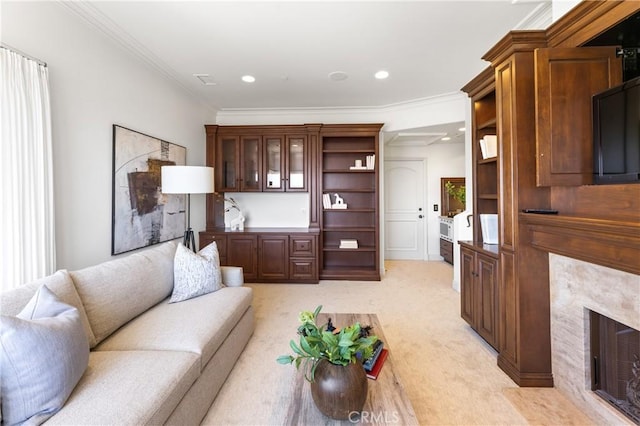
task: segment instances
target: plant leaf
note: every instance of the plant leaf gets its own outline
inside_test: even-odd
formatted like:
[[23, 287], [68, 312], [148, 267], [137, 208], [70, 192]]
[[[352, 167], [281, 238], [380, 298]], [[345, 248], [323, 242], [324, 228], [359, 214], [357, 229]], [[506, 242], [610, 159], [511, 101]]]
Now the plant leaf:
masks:
[[294, 360], [294, 358], [292, 356], [288, 355], [282, 355], [277, 358], [277, 362], [281, 364], [291, 364]]

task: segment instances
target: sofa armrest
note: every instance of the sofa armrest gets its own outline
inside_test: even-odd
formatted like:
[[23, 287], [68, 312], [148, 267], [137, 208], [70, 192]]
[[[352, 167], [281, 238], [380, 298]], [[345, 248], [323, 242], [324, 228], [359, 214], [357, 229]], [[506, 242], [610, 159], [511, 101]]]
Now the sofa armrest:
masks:
[[222, 281], [225, 286], [232, 287], [237, 287], [242, 286], [244, 282], [243, 275], [243, 267], [227, 266], [221, 266]]

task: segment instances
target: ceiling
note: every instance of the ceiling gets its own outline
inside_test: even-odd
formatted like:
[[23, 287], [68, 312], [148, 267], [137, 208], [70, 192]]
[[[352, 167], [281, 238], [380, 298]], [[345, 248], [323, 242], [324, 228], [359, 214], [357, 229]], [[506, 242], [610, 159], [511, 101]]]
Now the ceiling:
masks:
[[[178, 1], [89, 1], [64, 3], [95, 26], [213, 108], [222, 109], [381, 107], [456, 92], [488, 64], [479, 58], [508, 31], [516, 27], [543, 2], [530, 0], [466, 1], [443, 1]], [[385, 80], [374, 79], [374, 72], [385, 69], [391, 75]], [[347, 78], [338, 82], [328, 76], [337, 71], [345, 73]], [[246, 74], [254, 75], [256, 82], [248, 84], [240, 80]], [[205, 74], [199, 80], [194, 74]]]
[[[292, 109], [378, 108], [400, 106], [405, 103], [455, 93], [489, 64], [480, 58], [511, 29], [531, 29], [540, 15], [550, 14], [550, 0], [421, 0], [267, 1], [188, 1], [182, 1], [65, 1], [61, 3], [196, 98], [217, 111]], [[442, 137], [451, 137], [446, 143], [464, 143], [463, 122], [385, 133], [385, 145], [422, 146], [445, 142]], [[382, 81], [374, 78], [375, 72], [386, 70], [390, 76]], [[255, 83], [245, 83], [240, 78], [245, 75], [255, 76]], [[345, 79], [330, 78], [331, 73], [342, 75]]]

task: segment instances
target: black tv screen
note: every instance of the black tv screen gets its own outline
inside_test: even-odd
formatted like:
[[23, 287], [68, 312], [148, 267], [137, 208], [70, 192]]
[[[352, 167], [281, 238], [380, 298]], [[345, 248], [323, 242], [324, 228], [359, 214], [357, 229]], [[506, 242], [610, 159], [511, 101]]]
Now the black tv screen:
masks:
[[618, 86], [597, 94], [593, 96], [594, 162], [594, 180], [596, 184], [632, 182], [640, 182], [640, 76]]

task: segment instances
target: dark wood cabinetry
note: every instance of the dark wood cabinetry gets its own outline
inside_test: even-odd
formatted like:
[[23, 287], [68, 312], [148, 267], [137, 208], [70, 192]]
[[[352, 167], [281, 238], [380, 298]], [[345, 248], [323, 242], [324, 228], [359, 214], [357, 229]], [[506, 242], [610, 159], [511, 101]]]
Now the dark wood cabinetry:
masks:
[[[330, 196], [331, 203], [335, 203], [337, 193], [344, 201], [346, 209], [330, 208], [323, 208], [321, 218], [321, 230], [320, 279], [380, 280], [379, 249], [379, 216], [378, 137], [382, 124], [370, 124], [368, 125], [323, 125], [321, 132], [320, 154], [319, 205], [323, 206], [322, 199], [325, 193]], [[375, 161], [371, 169], [352, 169], [358, 159], [366, 166], [366, 156], [375, 156]], [[357, 240], [357, 248], [340, 248], [341, 240]]]
[[232, 135], [219, 135], [217, 144], [217, 148], [215, 170], [215, 185], [216, 191], [223, 192], [237, 192], [262, 191], [262, 169], [261, 165], [262, 153], [262, 138], [258, 136]]
[[217, 192], [251, 192], [272, 191], [307, 192], [310, 161], [307, 134], [286, 134], [287, 131], [299, 131], [303, 129], [271, 128], [245, 126], [231, 127], [215, 126], [217, 133], [215, 145], [215, 187]]
[[263, 191], [267, 191], [308, 192], [308, 168], [307, 163], [308, 147], [306, 135], [287, 135], [285, 136], [264, 136], [264, 144]]
[[241, 232], [226, 230], [202, 231], [199, 235], [201, 248], [216, 240], [220, 256], [221, 265], [239, 266], [243, 267], [245, 282], [271, 282], [284, 283], [289, 282], [318, 283], [318, 271], [316, 258], [317, 248], [317, 234], [306, 230], [283, 228], [259, 228], [255, 229], [247, 229]]
[[440, 241], [440, 256], [442, 256], [446, 262], [452, 264], [453, 266], [453, 243], [449, 241], [445, 240], [441, 238]]
[[[498, 365], [520, 386], [552, 386], [550, 337], [549, 266], [547, 253], [544, 249], [585, 259], [584, 250], [572, 245], [580, 239], [573, 232], [596, 222], [592, 219], [575, 217], [563, 220], [562, 215], [582, 215], [613, 219], [612, 213], [599, 206], [604, 203], [611, 209], [607, 196], [626, 205], [638, 205], [638, 185], [612, 185], [607, 189], [584, 185], [591, 182], [592, 166], [591, 112], [590, 97], [621, 80], [620, 65], [611, 48], [584, 48], [580, 46], [620, 20], [640, 10], [640, 5], [632, 2], [583, 2], [545, 31], [511, 31], [483, 57], [492, 65], [463, 89], [470, 95], [473, 107], [474, 241], [465, 245], [462, 269], [461, 298], [462, 315], [488, 341], [493, 337], [498, 351]], [[499, 239], [496, 262], [480, 263], [482, 236], [477, 216], [484, 212], [498, 213]], [[498, 142], [498, 154], [495, 160], [478, 157], [478, 140], [487, 132], [495, 129]], [[491, 306], [477, 301], [478, 290], [473, 285], [483, 288], [484, 297], [496, 301], [496, 327], [478, 326], [478, 320]], [[525, 208], [556, 208], [561, 214], [552, 218], [536, 217], [520, 213]], [[498, 270], [496, 296], [489, 296], [488, 286], [477, 283], [482, 275], [490, 276]], [[602, 264], [634, 252], [620, 245], [606, 250], [617, 250], [618, 256], [600, 256]], [[614, 206], [618, 220], [638, 219], [638, 214], [629, 215]], [[561, 223], [571, 225], [562, 231], [563, 239], [556, 238], [562, 233], [552, 228]], [[544, 230], [543, 223], [549, 223], [550, 227]], [[616, 241], [628, 238], [615, 236]]]
[[467, 243], [461, 243], [461, 316], [494, 348], [498, 349], [498, 323], [497, 319], [498, 287], [498, 251], [496, 246], [490, 247], [475, 246]]
[[[616, 47], [581, 47], [579, 48], [544, 48], [535, 50], [536, 93], [537, 151], [537, 184], [541, 186], [574, 186], [591, 184], [593, 180], [593, 156], [592, 95], [622, 83], [622, 60], [616, 56]], [[577, 120], [576, 116], [584, 119]]]

